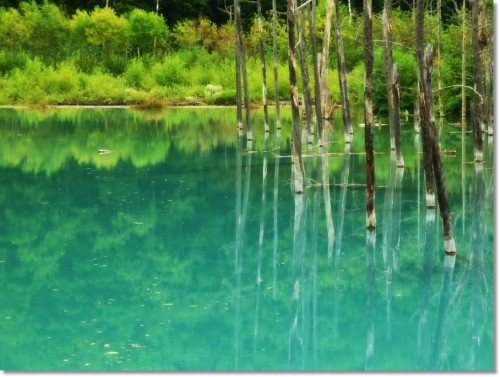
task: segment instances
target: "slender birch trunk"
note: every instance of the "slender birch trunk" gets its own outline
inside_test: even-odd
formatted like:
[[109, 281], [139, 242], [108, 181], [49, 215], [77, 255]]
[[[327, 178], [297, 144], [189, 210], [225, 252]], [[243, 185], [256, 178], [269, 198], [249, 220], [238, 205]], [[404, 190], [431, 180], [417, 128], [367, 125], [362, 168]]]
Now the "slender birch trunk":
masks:
[[341, 101], [344, 130], [344, 137], [345, 143], [351, 143], [353, 131], [350, 112], [350, 104], [349, 100], [345, 60], [342, 33], [342, 28], [341, 24], [342, 22], [339, 3], [339, 0], [335, 0], [336, 23], [335, 32], [336, 37], [337, 63], [341, 95]]
[[260, 54], [262, 73], [262, 98], [264, 114], [264, 126], [265, 132], [269, 132], [269, 122], [267, 100], [267, 87], [266, 66], [266, 62], [264, 45], [263, 30], [262, 14], [261, 5], [261, 0], [257, 0], [258, 25], [259, 37]]
[[279, 130], [281, 129], [280, 104], [279, 83], [278, 65], [277, 46], [277, 30], [278, 24], [277, 13], [276, 0], [272, 0], [272, 5], [273, 33], [273, 64], [274, 84], [275, 96], [276, 118], [276, 129]]
[[388, 109], [390, 133], [390, 140], [391, 150], [395, 150], [394, 110], [393, 85], [393, 64], [392, 41], [392, 29], [391, 0], [384, 0], [383, 17], [383, 28], [384, 50], [384, 66], [386, 82], [386, 88], [388, 103]]
[[302, 162], [301, 147], [301, 133], [299, 107], [299, 101], [297, 83], [295, 48], [295, 22], [294, 17], [296, 5], [294, 0], [287, 0], [287, 15], [288, 37], [288, 57], [289, 75], [291, 99], [292, 115], [292, 154], [294, 177], [294, 189], [296, 194], [302, 194], [304, 191], [304, 171]]
[[373, 118], [372, 90], [373, 86], [373, 48], [372, 25], [372, 0], [364, 0], [364, 49], [365, 71], [364, 107], [365, 127], [366, 173], [366, 225], [368, 229], [376, 229], [375, 197], [375, 168], [374, 161], [373, 134], [372, 130]]
[[320, 71], [321, 93], [321, 99], [322, 117], [325, 119], [331, 119], [332, 117], [333, 107], [330, 93], [328, 85], [329, 63], [329, 54], [331, 30], [331, 20], [333, 12], [333, 0], [327, 0], [327, 6], [325, 18], [325, 24], [322, 51], [320, 62]]

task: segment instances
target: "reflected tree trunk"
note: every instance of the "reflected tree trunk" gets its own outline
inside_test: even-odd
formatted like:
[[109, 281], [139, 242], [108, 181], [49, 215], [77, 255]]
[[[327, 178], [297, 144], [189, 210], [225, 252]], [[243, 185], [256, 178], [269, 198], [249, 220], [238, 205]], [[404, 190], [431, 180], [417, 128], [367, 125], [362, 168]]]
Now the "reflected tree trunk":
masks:
[[338, 323], [339, 315], [340, 291], [340, 264], [342, 249], [342, 244], [344, 225], [344, 220], [346, 208], [347, 186], [348, 186], [352, 144], [345, 144], [344, 154], [344, 158], [341, 177], [341, 184], [339, 202], [337, 214], [337, 235], [335, 245], [335, 258], [334, 262], [335, 276], [335, 286], [334, 309], [334, 314], [333, 335], [334, 339], [337, 339], [339, 335]]
[[264, 45], [263, 28], [262, 14], [261, 5], [261, 0], [256, 0], [257, 6], [258, 24], [259, 38], [259, 42], [260, 54], [262, 73], [262, 98], [264, 114], [264, 126], [265, 132], [269, 132], [269, 120], [268, 116], [267, 95], [267, 88], [266, 65], [266, 61]]
[[350, 112], [350, 104], [348, 90], [346, 68], [344, 53], [342, 33], [342, 25], [341, 13], [339, 4], [339, 0], [335, 0], [336, 24], [335, 32], [336, 38], [337, 63], [341, 97], [342, 112], [344, 128], [344, 137], [345, 143], [352, 143], [352, 138], [353, 130]]
[[373, 130], [372, 132], [373, 116], [372, 91], [373, 85], [373, 48], [372, 25], [372, 0], [364, 0], [364, 49], [365, 71], [364, 107], [365, 127], [365, 141], [366, 163], [366, 227], [373, 230], [376, 226], [375, 199], [375, 168], [373, 144]]
[[[277, 279], [278, 257], [279, 234], [278, 223], [278, 203], [279, 181], [279, 164], [280, 158], [278, 154], [275, 157], [274, 183], [273, 198], [273, 261], [273, 284], [272, 282], [273, 299], [277, 299]], [[277, 131], [276, 140], [277, 148], [280, 148], [281, 142], [281, 132]]]
[[444, 263], [442, 284], [440, 292], [437, 315], [431, 354], [431, 362], [428, 368], [434, 370], [444, 369], [443, 365], [447, 363], [446, 354], [443, 350], [444, 350], [447, 343], [448, 327], [447, 319], [449, 312], [449, 307], [452, 290], [452, 285], [456, 256], [454, 255], [445, 255]]
[[292, 282], [293, 290], [291, 300], [291, 323], [289, 333], [289, 367], [295, 369], [303, 365], [304, 359], [304, 354], [302, 326], [299, 322], [301, 315], [301, 296], [304, 255], [303, 253], [305, 244], [305, 228], [306, 200], [304, 195], [295, 195], [294, 227], [293, 242], [292, 275]]
[[419, 283], [420, 287], [419, 317], [417, 339], [417, 367], [419, 370], [426, 369], [428, 365], [427, 360], [428, 345], [430, 344], [430, 336], [428, 320], [429, 318], [429, 310], [431, 294], [431, 279], [433, 275], [432, 266], [433, 256], [436, 255], [436, 244], [435, 209], [427, 209], [425, 220], [425, 241], [421, 275]]
[[[267, 190], [266, 192], [267, 174], [267, 153], [264, 153], [263, 157], [262, 172], [262, 182], [261, 205], [259, 223], [258, 255], [257, 260], [256, 288], [256, 305], [255, 314], [254, 337], [254, 352], [256, 349], [256, 341], [259, 327], [260, 305], [262, 290], [262, 265], [264, 241], [265, 221]], [[264, 149], [267, 150], [267, 141]]]
[[296, 194], [302, 194], [304, 191], [304, 171], [302, 162], [301, 147], [301, 140], [299, 104], [296, 69], [295, 46], [295, 22], [294, 17], [296, 5], [295, 4], [295, 0], [288, 0], [287, 7], [288, 44], [288, 54], [289, 76], [291, 95], [292, 119], [292, 154], [294, 178], [294, 189]]
[[395, 179], [396, 163], [394, 153], [391, 153], [389, 172], [388, 176], [387, 189], [384, 200], [383, 213], [383, 238], [382, 253], [384, 264], [384, 271], [386, 287], [385, 291], [386, 307], [387, 339], [391, 339], [392, 334], [391, 325], [392, 301], [392, 275], [394, 268], [392, 247], [393, 249], [393, 244], [394, 220], [393, 221], [394, 213]]
[[373, 370], [373, 362], [375, 342], [375, 307], [374, 309], [375, 301], [375, 254], [376, 234], [376, 230], [366, 229], [366, 249], [367, 271], [367, 281], [366, 318], [367, 322], [366, 337], [365, 360], [365, 370]]
[[329, 180], [329, 160], [327, 155], [324, 152], [321, 156], [321, 175], [322, 189], [324, 202], [325, 212], [325, 216], [327, 228], [327, 251], [328, 259], [330, 262], [333, 258], [333, 249], [335, 237], [335, 232], [332, 213]]
[[273, 64], [274, 84], [275, 96], [276, 118], [276, 129], [279, 130], [281, 129], [280, 102], [279, 83], [278, 65], [277, 46], [277, 32], [278, 24], [277, 13], [276, 0], [272, 0], [272, 6], [273, 34]]

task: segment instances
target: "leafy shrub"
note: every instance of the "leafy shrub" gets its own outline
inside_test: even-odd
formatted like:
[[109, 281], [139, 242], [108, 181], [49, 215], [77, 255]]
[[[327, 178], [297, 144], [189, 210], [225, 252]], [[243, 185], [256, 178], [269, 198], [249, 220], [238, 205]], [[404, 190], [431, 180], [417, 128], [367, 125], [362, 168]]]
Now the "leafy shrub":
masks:
[[163, 63], [156, 63], [152, 68], [152, 74], [155, 81], [158, 85], [162, 86], [183, 85], [187, 85], [190, 81], [188, 73], [185, 67], [185, 64], [182, 60], [178, 55], [173, 55], [165, 57]]

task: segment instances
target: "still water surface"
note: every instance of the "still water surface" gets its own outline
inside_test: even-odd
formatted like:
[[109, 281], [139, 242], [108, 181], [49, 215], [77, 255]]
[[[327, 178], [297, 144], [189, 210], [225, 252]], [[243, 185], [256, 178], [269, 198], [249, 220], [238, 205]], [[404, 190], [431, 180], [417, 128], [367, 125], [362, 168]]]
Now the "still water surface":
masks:
[[[328, 135], [326, 154], [318, 155], [318, 147], [303, 145], [307, 187], [304, 195], [294, 196], [291, 185], [290, 120], [286, 111], [280, 136], [274, 131], [265, 139], [256, 113], [253, 152], [245, 154], [246, 140], [238, 138], [232, 109], [170, 109], [161, 113], [144, 113], [121, 109], [62, 109], [40, 113], [24, 110], [0, 110], [0, 125], [0, 370], [377, 370], [400, 371], [429, 370], [494, 370], [493, 239], [493, 140], [485, 143], [486, 163], [474, 166], [471, 134], [466, 134], [463, 150], [461, 129], [447, 123], [442, 134], [443, 160], [458, 254], [454, 268], [445, 268], [439, 213], [425, 208], [424, 179], [420, 140], [410, 123], [403, 124], [404, 169], [395, 169], [389, 154], [388, 126], [374, 129], [377, 227], [374, 247], [365, 228], [364, 129], [356, 126], [351, 153], [345, 155], [340, 118]], [[111, 151], [99, 155], [99, 148]]]

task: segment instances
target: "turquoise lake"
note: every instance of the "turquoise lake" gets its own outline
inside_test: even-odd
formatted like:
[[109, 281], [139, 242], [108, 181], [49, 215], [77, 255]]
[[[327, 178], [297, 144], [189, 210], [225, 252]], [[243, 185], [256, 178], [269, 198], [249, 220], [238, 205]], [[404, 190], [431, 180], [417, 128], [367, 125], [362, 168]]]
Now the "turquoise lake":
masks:
[[306, 189], [303, 195], [294, 195], [292, 184], [290, 109], [283, 109], [282, 131], [276, 133], [273, 115], [270, 134], [265, 136], [260, 110], [253, 112], [254, 141], [249, 149], [244, 135], [238, 137], [235, 109], [170, 109], [160, 112], [142, 112], [125, 109], [68, 109], [40, 110], [0, 109], [0, 370], [109, 371], [273, 371], [277, 370], [332, 371], [425, 371], [429, 370], [494, 371], [494, 282], [493, 137], [485, 135], [485, 163], [474, 165], [472, 135], [455, 124], [445, 124], [441, 132], [442, 158], [458, 256], [450, 267], [444, 257], [440, 212], [425, 208], [425, 187], [420, 135], [415, 134], [411, 120], [401, 125], [405, 169], [396, 169], [391, 157], [388, 126], [374, 127], [377, 230], [369, 234], [365, 227], [365, 176], [364, 129], [356, 124], [350, 153], [345, 153], [340, 113], [329, 126], [324, 150], [303, 143]]

